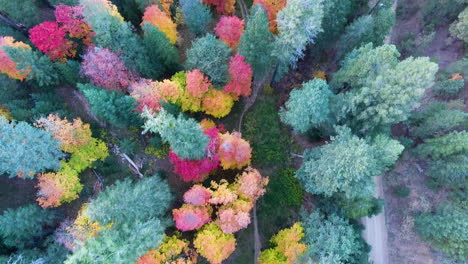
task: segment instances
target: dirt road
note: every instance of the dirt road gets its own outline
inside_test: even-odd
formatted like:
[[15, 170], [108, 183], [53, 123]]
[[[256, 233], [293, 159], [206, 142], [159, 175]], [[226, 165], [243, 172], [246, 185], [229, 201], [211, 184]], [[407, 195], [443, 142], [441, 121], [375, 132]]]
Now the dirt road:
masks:
[[[365, 229], [363, 232], [363, 237], [366, 241], [372, 248], [369, 256], [372, 261], [376, 264], [388, 264], [387, 234], [387, 230], [385, 220], [385, 215], [384, 210], [380, 214], [372, 217], [371, 218], [367, 217], [361, 219], [361, 221], [365, 227]], [[379, 177], [374, 177], [374, 182], [376, 186], [376, 190], [375, 195], [377, 197], [383, 198], [382, 176], [377, 176]]]

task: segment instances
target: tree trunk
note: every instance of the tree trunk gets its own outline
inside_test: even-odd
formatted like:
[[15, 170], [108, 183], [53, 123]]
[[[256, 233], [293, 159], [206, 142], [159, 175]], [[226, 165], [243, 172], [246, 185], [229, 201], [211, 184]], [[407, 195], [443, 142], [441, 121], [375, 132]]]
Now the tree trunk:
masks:
[[0, 14], [0, 21], [18, 31], [19, 31], [27, 37], [29, 37], [27, 28], [23, 25], [9, 18], [1, 13]]

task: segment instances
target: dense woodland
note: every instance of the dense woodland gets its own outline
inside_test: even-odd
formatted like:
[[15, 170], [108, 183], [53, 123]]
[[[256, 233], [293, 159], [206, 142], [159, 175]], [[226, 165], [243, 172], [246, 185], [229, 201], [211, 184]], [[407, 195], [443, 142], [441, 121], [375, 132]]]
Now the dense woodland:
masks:
[[[468, 259], [468, 173], [467, 92], [464, 79], [467, 75], [468, 9], [466, 0], [139, 0], [0, 0], [0, 263], [11, 264], [168, 264], [220, 263], [297, 264], [382, 264], [372, 256], [373, 243], [361, 235], [366, 227], [362, 219], [386, 213], [388, 221], [389, 252], [385, 263], [466, 263]], [[403, 258], [392, 245], [407, 242], [429, 248], [429, 261], [418, 251], [410, 252], [412, 260]], [[412, 210], [400, 211], [398, 229], [417, 234], [413, 240], [392, 233], [394, 207], [403, 210], [406, 205]], [[384, 196], [375, 195], [383, 183]]]

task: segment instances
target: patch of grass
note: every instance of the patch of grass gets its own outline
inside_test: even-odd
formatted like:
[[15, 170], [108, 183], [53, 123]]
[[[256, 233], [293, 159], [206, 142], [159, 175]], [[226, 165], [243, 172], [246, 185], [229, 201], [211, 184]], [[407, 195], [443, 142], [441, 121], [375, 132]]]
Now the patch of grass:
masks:
[[289, 151], [290, 148], [288, 139], [289, 137], [288, 133], [281, 125], [278, 114], [275, 97], [267, 95], [263, 95], [257, 99], [257, 101], [249, 112], [246, 114], [243, 126], [243, 137], [249, 141], [253, 150], [253, 165], [259, 167], [284, 166], [290, 162]]

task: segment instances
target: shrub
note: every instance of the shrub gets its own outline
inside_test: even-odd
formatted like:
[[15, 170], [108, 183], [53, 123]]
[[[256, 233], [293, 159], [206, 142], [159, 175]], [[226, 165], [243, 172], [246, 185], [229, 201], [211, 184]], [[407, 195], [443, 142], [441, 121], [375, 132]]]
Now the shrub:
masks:
[[454, 258], [463, 262], [468, 260], [468, 236], [465, 231], [467, 227], [468, 209], [467, 207], [466, 194], [465, 197], [450, 200], [440, 205], [434, 213], [424, 213], [416, 217], [415, 228], [422, 238], [426, 242], [436, 249]]
[[468, 117], [465, 113], [459, 110], [454, 110], [450, 109], [450, 105], [443, 103], [433, 103], [427, 107], [423, 110], [413, 115], [410, 119], [411, 131], [414, 136], [422, 138], [426, 138], [436, 136], [441, 136], [457, 126], [465, 123]]
[[446, 98], [450, 98], [455, 96], [463, 89], [464, 85], [464, 79], [459, 79], [455, 80], [446, 80], [437, 82], [433, 88], [432, 88], [436, 95]]
[[400, 187], [396, 187], [393, 191], [395, 195], [399, 198], [405, 198], [409, 196], [411, 192], [411, 191], [408, 187], [404, 186], [398, 186]]

